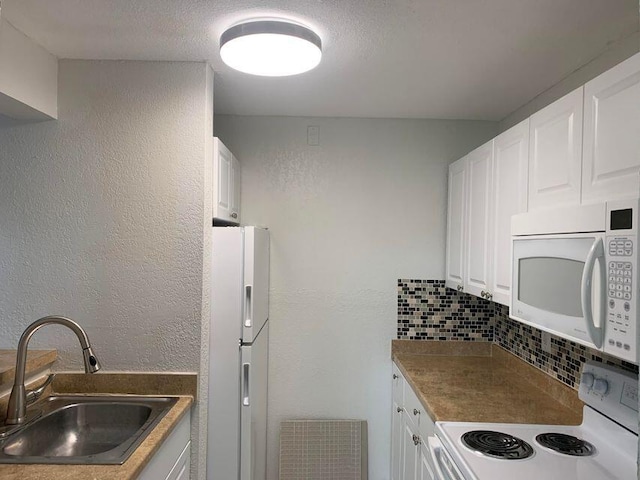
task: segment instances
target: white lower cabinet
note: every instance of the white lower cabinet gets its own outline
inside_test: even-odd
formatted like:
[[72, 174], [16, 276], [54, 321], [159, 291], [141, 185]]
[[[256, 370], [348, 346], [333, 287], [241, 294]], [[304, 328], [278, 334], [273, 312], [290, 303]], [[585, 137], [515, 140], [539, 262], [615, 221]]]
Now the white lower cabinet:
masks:
[[190, 412], [187, 412], [174, 429], [169, 436], [163, 443], [139, 476], [137, 480], [188, 480], [190, 473], [190, 439], [191, 417]]
[[391, 463], [391, 480], [399, 480], [402, 478], [403, 458], [402, 440], [403, 434], [403, 416], [404, 411], [403, 404], [403, 384], [404, 380], [396, 365], [393, 363], [393, 385], [392, 390], [393, 394], [392, 405], [392, 440]]
[[435, 425], [422, 406], [417, 396], [394, 363], [393, 368], [393, 395], [391, 454], [391, 480], [433, 480], [433, 469], [428, 451], [427, 437], [433, 434]]
[[433, 467], [431, 464], [431, 458], [430, 456], [427, 442], [425, 437], [420, 447], [419, 470], [419, 480], [436, 480], [433, 472]]
[[403, 446], [402, 477], [403, 480], [416, 480], [418, 471], [419, 447], [419, 437], [411, 422], [405, 421], [403, 425], [403, 438], [402, 436]]

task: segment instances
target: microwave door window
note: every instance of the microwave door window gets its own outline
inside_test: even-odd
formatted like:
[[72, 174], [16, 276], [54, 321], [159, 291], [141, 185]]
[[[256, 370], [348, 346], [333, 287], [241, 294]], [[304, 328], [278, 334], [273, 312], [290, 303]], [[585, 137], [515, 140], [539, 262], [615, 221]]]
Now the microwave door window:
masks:
[[585, 263], [571, 259], [547, 257], [528, 257], [519, 259], [518, 298], [521, 302], [544, 311], [560, 314], [572, 317], [583, 317], [581, 302], [581, 281]]

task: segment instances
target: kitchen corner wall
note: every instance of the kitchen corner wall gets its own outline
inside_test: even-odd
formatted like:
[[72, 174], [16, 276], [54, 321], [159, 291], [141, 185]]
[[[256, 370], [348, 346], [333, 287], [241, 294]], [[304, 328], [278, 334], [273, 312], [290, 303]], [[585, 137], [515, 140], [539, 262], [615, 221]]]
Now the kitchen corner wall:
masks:
[[[395, 279], [400, 276], [441, 278], [444, 274], [446, 182], [448, 164], [492, 137], [496, 124], [484, 122], [290, 117], [244, 117], [220, 115], [215, 117], [215, 132], [242, 163], [242, 222], [269, 227], [271, 234], [270, 355], [269, 373], [268, 480], [278, 479], [279, 428], [281, 420], [296, 418], [347, 418], [368, 420], [370, 480], [389, 480], [391, 385], [390, 342], [395, 336]], [[319, 126], [319, 146], [307, 145], [307, 126]]]
[[606, 49], [594, 58], [590, 59], [585, 59], [586, 63], [566, 76], [556, 84], [551, 86], [543, 92], [539, 92], [535, 97], [500, 121], [499, 126], [499, 132], [501, 133], [567, 94], [640, 51], [640, 17], [638, 17], [638, 27], [637, 31], [608, 45]]
[[509, 318], [508, 307], [467, 294], [446, 288], [444, 280], [399, 279], [397, 287], [398, 311], [397, 339], [426, 340], [492, 341], [532, 365], [574, 389], [578, 388], [580, 372], [584, 362], [589, 361], [603, 362], [638, 373], [638, 367], [632, 364], [570, 341], [551, 335], [551, 352], [545, 352], [542, 347], [542, 331]]
[[[61, 314], [77, 320], [86, 330], [106, 371], [199, 372], [209, 346], [201, 344], [201, 331], [208, 321], [208, 303], [204, 303], [203, 261], [212, 211], [204, 209], [211, 182], [207, 188], [207, 140], [212, 135], [212, 71], [205, 63], [177, 62], [62, 61], [59, 65], [59, 121], [0, 126], [0, 348], [15, 348], [21, 333], [29, 323], [47, 314]], [[74, 335], [61, 327], [47, 327], [36, 334], [30, 346], [59, 349], [58, 370], [82, 370], [81, 350]], [[194, 472], [204, 478], [204, 444], [206, 413], [198, 407], [194, 412], [193, 432]], [[206, 384], [201, 376], [200, 401], [206, 402]]]

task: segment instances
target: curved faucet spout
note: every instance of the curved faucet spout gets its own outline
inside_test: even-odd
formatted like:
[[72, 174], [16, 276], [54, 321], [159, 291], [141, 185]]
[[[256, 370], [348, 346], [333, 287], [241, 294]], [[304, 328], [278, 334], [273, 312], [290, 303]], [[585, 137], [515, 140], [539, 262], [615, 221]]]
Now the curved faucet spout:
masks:
[[68, 318], [60, 316], [46, 316], [34, 322], [25, 329], [19, 341], [17, 352], [15, 378], [7, 409], [7, 416], [5, 424], [10, 425], [18, 425], [24, 423], [26, 416], [26, 401], [25, 378], [26, 360], [28, 344], [31, 338], [38, 330], [46, 325], [55, 324], [64, 326], [72, 330], [76, 335], [82, 347], [84, 364], [86, 373], [94, 373], [100, 370], [101, 366], [91, 347], [88, 337], [80, 325], [74, 321]]

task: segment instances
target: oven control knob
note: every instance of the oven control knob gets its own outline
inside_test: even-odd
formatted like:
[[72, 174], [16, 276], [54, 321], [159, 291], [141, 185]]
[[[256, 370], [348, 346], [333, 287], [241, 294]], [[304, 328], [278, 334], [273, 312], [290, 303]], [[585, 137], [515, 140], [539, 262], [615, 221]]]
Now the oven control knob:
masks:
[[594, 375], [590, 373], [583, 373], [581, 378], [581, 382], [580, 383], [589, 389], [593, 388], [594, 380]]
[[605, 379], [599, 378], [594, 380], [593, 389], [596, 393], [603, 395], [603, 396], [607, 394], [609, 390], [609, 384], [607, 380]]

